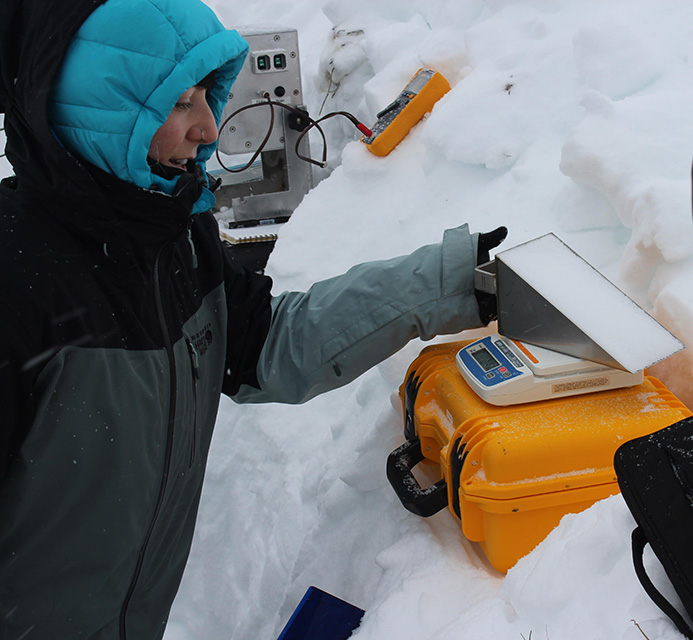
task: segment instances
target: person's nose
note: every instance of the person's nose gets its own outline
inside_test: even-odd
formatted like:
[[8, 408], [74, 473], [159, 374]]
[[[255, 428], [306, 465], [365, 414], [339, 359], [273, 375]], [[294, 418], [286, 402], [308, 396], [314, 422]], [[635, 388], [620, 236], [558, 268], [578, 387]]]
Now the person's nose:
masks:
[[188, 131], [188, 139], [199, 144], [208, 144], [213, 142], [217, 139], [218, 133], [215, 118], [209, 105], [205, 102], [200, 108], [200, 113], [195, 123]]

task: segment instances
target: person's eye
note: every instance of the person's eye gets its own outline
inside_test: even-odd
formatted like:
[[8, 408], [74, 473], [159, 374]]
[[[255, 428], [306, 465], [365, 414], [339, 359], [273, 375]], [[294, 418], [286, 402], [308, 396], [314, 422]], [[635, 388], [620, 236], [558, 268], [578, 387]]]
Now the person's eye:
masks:
[[191, 109], [193, 105], [192, 104], [191, 102], [180, 102], [176, 103], [175, 108], [181, 110], [186, 110]]

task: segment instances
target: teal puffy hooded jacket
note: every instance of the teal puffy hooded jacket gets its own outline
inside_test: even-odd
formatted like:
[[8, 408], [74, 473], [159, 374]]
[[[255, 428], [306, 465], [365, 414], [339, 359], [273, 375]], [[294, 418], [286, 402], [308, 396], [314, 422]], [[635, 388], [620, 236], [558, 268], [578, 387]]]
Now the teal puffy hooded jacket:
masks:
[[[169, 194], [173, 193], [175, 181], [156, 177], [151, 171], [146, 159], [148, 147], [154, 133], [165, 121], [182, 92], [195, 85], [212, 71], [216, 71], [216, 84], [208, 93], [208, 100], [218, 124], [232, 84], [239, 72], [248, 51], [248, 45], [236, 32], [225, 30], [208, 7], [198, 2], [184, 2], [172, 0], [154, 0], [144, 3], [138, 0], [111, 0], [97, 8], [81, 27], [72, 41], [51, 98], [49, 117], [51, 125], [58, 138], [69, 148], [101, 169], [145, 189], [157, 189]], [[205, 190], [194, 208], [193, 213], [211, 208], [214, 198]], [[216, 145], [207, 144], [198, 149], [198, 162], [203, 169]]]

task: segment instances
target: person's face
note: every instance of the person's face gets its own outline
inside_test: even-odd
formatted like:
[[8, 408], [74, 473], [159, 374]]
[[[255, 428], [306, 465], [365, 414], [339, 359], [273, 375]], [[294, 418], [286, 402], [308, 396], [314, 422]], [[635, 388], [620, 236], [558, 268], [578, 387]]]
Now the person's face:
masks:
[[162, 165], [184, 169], [187, 161], [196, 157], [198, 145], [215, 141], [217, 137], [217, 131], [215, 119], [206, 99], [206, 91], [203, 87], [194, 86], [182, 94], [165, 122], [157, 131], [151, 141], [148, 154], [150, 158]]

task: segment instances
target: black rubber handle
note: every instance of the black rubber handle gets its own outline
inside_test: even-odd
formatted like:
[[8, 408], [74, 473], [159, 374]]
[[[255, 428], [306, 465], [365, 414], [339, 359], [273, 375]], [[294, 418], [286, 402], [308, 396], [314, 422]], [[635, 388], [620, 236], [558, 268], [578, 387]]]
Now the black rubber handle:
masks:
[[641, 527], [637, 527], [632, 533], [631, 542], [634, 567], [637, 575], [644, 589], [650, 597], [659, 607], [674, 623], [678, 629], [686, 638], [693, 639], [693, 631], [679, 611], [660, 593], [650, 579], [644, 566], [643, 559], [644, 548], [648, 543], [646, 536]]
[[414, 514], [424, 517], [429, 517], [440, 511], [448, 505], [447, 486], [445, 479], [440, 480], [428, 488], [422, 488], [410, 470], [425, 459], [421, 449], [419, 437], [406, 442], [390, 454], [387, 461], [387, 478], [405, 508]]

